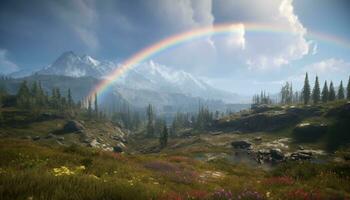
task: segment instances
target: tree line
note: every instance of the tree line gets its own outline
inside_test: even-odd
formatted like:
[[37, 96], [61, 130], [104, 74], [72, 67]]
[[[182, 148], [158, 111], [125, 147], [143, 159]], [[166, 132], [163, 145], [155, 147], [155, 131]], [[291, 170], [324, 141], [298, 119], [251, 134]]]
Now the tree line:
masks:
[[[350, 76], [346, 88], [344, 88], [343, 82], [341, 80], [337, 90], [336, 90], [332, 80], [328, 86], [327, 80], [323, 83], [322, 91], [320, 85], [318, 76], [316, 76], [313, 88], [310, 86], [308, 73], [306, 73], [305, 76], [303, 87], [300, 91], [294, 91], [293, 87], [291, 82], [287, 82], [281, 87], [280, 94], [279, 103], [283, 105], [304, 103], [302, 104], [311, 104], [309, 103], [317, 104], [323, 102], [323, 103], [331, 101], [339, 100], [343, 100], [345, 99], [350, 100]], [[262, 94], [254, 95], [252, 101], [253, 105], [260, 105], [264, 104], [265, 105], [270, 104], [277, 103], [277, 101], [274, 102], [270, 97], [270, 96], [265, 94], [265, 91], [260, 93]]]

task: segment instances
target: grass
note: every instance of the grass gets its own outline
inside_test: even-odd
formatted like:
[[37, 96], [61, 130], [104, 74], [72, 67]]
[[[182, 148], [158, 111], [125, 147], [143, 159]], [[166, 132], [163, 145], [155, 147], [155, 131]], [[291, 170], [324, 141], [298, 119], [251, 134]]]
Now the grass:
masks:
[[[78, 141], [77, 134], [64, 134], [66, 146], [60, 146], [50, 140], [44, 139], [37, 141], [18, 139], [22, 136], [44, 136], [54, 130], [62, 128], [67, 119], [59, 118], [31, 121], [28, 113], [14, 109], [8, 109], [7, 113], [10, 117], [7, 123], [11, 125], [14, 120], [17, 126], [3, 126], [0, 130], [2, 135], [7, 137], [0, 137], [0, 199], [151, 199], [283, 199], [341, 199], [350, 198], [350, 161], [323, 163], [297, 162], [285, 163], [269, 171], [242, 164], [234, 164], [225, 157], [208, 161], [197, 158], [209, 154], [218, 155], [224, 153], [229, 157], [232, 152], [229, 142], [235, 139], [252, 138], [262, 136], [264, 142], [285, 137], [292, 137], [293, 125], [275, 131], [233, 135], [228, 133], [217, 136], [203, 134], [190, 138], [178, 138], [170, 139], [167, 147], [156, 153], [148, 150], [158, 146], [158, 139], [136, 138], [131, 138], [128, 143], [128, 153], [119, 154], [103, 151], [99, 149], [83, 147], [78, 145], [68, 145]], [[329, 123], [327, 134], [316, 143], [308, 144], [317, 147], [330, 145], [336, 148], [348, 142], [349, 121], [345, 119], [324, 116], [302, 119], [306, 122], [317, 123]], [[110, 140], [109, 134], [116, 130], [111, 123], [103, 122], [94, 122], [85, 123], [87, 133]], [[349, 149], [344, 148], [336, 153], [338, 157], [349, 158]], [[329, 105], [322, 105], [323, 112], [341, 105], [338, 101]], [[148, 153], [139, 153], [144, 149]], [[295, 149], [297, 144], [291, 144]]]
[[[199, 161], [187, 156], [167, 153], [140, 155], [118, 154], [78, 146], [62, 147], [35, 143], [26, 140], [10, 139], [1, 139], [0, 144], [0, 199], [120, 199], [225, 199], [230, 194], [236, 198], [240, 196], [246, 199], [257, 199], [261, 198], [268, 199], [291, 199], [298, 195], [311, 195], [310, 190], [325, 198], [334, 196], [341, 197], [350, 197], [350, 178], [349, 164], [339, 164], [287, 163], [270, 172], [243, 165], [233, 165], [224, 159], [207, 162]], [[64, 173], [56, 172], [64, 169], [71, 173]]]

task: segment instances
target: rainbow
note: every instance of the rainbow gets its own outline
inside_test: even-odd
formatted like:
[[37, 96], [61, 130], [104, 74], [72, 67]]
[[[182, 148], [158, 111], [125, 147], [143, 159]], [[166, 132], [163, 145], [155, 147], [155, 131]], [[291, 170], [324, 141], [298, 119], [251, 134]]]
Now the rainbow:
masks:
[[[266, 24], [247, 23], [233, 24], [228, 23], [226, 24], [218, 24], [213, 26], [203, 27], [184, 32], [171, 36], [153, 44], [145, 48], [133, 55], [127, 59], [107, 77], [99, 82], [88, 94], [87, 99], [93, 99], [92, 97], [96, 94], [100, 94], [102, 93], [121, 76], [127, 72], [130, 69], [139, 63], [141, 63], [157, 54], [170, 48], [184, 43], [190, 41], [200, 38], [207, 37], [212, 35], [223, 34], [233, 34], [238, 33], [244, 29], [245, 32], [256, 32], [277, 33], [281, 33], [294, 34], [290, 32], [287, 32], [283, 27], [279, 27]], [[347, 41], [340, 38], [325, 34], [309, 32], [307, 34], [307, 39], [315, 39], [332, 44], [336, 44], [345, 48], [350, 48], [350, 43]]]

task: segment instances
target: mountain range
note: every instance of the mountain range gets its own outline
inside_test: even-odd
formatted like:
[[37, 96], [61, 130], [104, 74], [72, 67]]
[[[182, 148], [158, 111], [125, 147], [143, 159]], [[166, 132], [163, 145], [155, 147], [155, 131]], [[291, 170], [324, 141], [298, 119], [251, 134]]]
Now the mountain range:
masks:
[[[176, 70], [152, 61], [137, 64], [127, 72], [117, 79], [113, 85], [107, 93], [111, 95], [117, 94], [135, 106], [142, 107], [150, 103], [154, 104], [160, 107], [172, 105], [177, 103], [185, 99], [189, 101], [195, 101], [198, 105], [198, 101], [206, 102], [210, 101], [221, 102], [222, 104], [231, 103], [241, 103], [247, 100], [241, 97], [236, 94], [230, 93], [216, 88], [211, 85], [202, 79], [182, 70]], [[37, 75], [50, 75], [71, 77], [76, 78], [87, 77], [91, 77], [99, 80], [104, 78], [121, 65], [110, 61], [101, 61], [86, 55], [79, 56], [75, 52], [70, 51], [64, 53], [60, 56], [51, 64], [38, 71], [31, 73]], [[12, 73], [13, 77], [29, 76], [29, 72], [19, 72]]]

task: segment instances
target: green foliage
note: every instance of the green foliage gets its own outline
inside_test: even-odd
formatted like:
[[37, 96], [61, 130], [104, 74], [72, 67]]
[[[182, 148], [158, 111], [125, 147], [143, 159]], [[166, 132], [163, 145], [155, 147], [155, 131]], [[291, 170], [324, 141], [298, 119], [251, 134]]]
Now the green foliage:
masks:
[[153, 109], [153, 107], [150, 103], [147, 108], [146, 114], [147, 116], [147, 136], [152, 137], [154, 136], [154, 121], [155, 115]]
[[163, 148], [167, 146], [168, 138], [168, 129], [166, 125], [164, 123], [163, 132], [162, 130], [159, 140], [161, 149], [162, 148]]
[[349, 78], [346, 91], [348, 92], [346, 92], [347, 94], [347, 100], [350, 100], [350, 75]]
[[328, 98], [329, 94], [328, 88], [327, 81], [325, 81], [322, 91], [322, 102], [324, 103], [328, 101], [329, 97]]
[[313, 102], [314, 103], [316, 104], [319, 103], [320, 99], [320, 87], [318, 78], [316, 75], [315, 83], [312, 94]]
[[344, 91], [344, 89], [342, 81], [341, 80], [339, 87], [337, 95], [337, 99], [342, 100], [345, 98]]
[[310, 100], [310, 87], [308, 77], [308, 73], [306, 73], [305, 77], [304, 84], [302, 92], [303, 94], [303, 98], [304, 104], [308, 104]]
[[330, 83], [329, 93], [328, 98], [329, 101], [334, 101], [336, 98], [335, 90], [333, 84], [332, 80]]
[[[292, 83], [285, 82], [287, 83], [283, 86], [282, 86], [280, 94], [281, 96], [281, 104], [290, 104], [294, 102], [295, 100], [294, 96], [293, 91]], [[296, 98], [297, 100], [297, 97]]]

